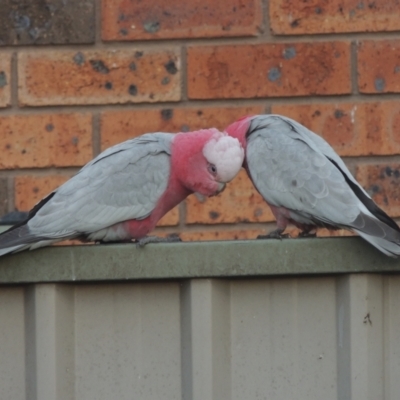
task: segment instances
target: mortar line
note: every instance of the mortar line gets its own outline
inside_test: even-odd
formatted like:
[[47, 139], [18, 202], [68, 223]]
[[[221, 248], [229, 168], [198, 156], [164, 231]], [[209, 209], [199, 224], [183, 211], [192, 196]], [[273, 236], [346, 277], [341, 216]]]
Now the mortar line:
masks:
[[358, 70], [357, 49], [357, 43], [358, 42], [354, 41], [351, 43], [350, 56], [351, 67], [350, 73], [352, 88], [352, 94], [356, 96], [360, 95], [358, 87]]
[[86, 105], [82, 104], [68, 105], [53, 105], [34, 107], [12, 108], [5, 108], [1, 110], [2, 115], [15, 115], [16, 111], [20, 114], [38, 114], [55, 113], [64, 114], [73, 112], [80, 113], [88, 112], [119, 111], [127, 110], [132, 111], [132, 106], [135, 110], [158, 110], [161, 108], [197, 108], [233, 107], [234, 108], [264, 105], [271, 103], [278, 105], [284, 104], [291, 105], [297, 105], [326, 104], [337, 103], [341, 104], [350, 103], [366, 103], [390, 101], [398, 101], [399, 97], [399, 93], [388, 93], [356, 94], [348, 94], [317, 96], [300, 96], [292, 97], [288, 96], [274, 97], [246, 98], [206, 99], [189, 99], [185, 101], [179, 102], [139, 103]]
[[92, 115], [92, 154], [93, 158], [94, 158], [101, 153], [101, 117], [99, 112], [94, 112]]
[[[11, 62], [11, 66], [10, 70], [11, 74], [10, 81], [11, 103], [11, 107], [8, 108], [7, 111], [14, 112], [19, 109], [18, 98], [18, 62], [17, 51], [12, 52]], [[4, 112], [1, 113], [4, 114]]]
[[[177, 47], [188, 44], [188, 45], [211, 46], [258, 44], [278, 44], [332, 42], [342, 41], [349, 42], [358, 40], [363, 41], [372, 40], [376, 41], [385, 40], [399, 40], [399, 35], [398, 31], [390, 32], [350, 32], [311, 34], [287, 35], [267, 35], [262, 34], [255, 36], [251, 35], [218, 37], [180, 38], [152, 39], [144, 39], [120, 41], [101, 41], [101, 36], [99, 41], [96, 39], [94, 43], [61, 44], [56, 48], [60, 51], [87, 51], [94, 50], [94, 44], [96, 44], [96, 50], [110, 50], [127, 49], [136, 51], [137, 47], [149, 49], [164, 49], [168, 47]], [[43, 44], [33, 48], [32, 45], [19, 45], [17, 50], [22, 51], [38, 52], [39, 49], [45, 51], [54, 51], [55, 46], [51, 44]], [[16, 46], [6, 45], [1, 47], [1, 52], [15, 51]], [[96, 18], [101, 18], [101, 15]]]
[[15, 210], [15, 182], [13, 177], [8, 174], [7, 179], [7, 198], [8, 202], [7, 207], [8, 212], [11, 212]]
[[95, 1], [94, 2], [94, 24], [95, 34], [94, 43], [94, 47], [98, 48], [97, 47], [102, 44], [102, 39], [101, 35], [102, 31], [102, 8], [101, 6], [102, 0], [97, 0]]
[[272, 35], [272, 31], [270, 22], [271, 20], [269, 10], [269, 0], [261, 0], [261, 6], [263, 18], [262, 19], [262, 32], [261, 36], [269, 41], [273, 42], [275, 39], [275, 37], [276, 36]]
[[180, 50], [181, 62], [181, 104], [182, 102], [186, 102], [189, 100], [188, 93], [188, 75], [187, 54], [188, 50], [187, 46], [182, 45]]

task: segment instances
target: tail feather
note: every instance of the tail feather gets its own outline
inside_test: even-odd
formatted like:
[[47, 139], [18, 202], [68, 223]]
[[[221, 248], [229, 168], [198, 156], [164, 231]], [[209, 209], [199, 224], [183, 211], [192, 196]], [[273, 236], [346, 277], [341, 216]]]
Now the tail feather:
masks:
[[27, 249], [31, 249], [47, 245], [45, 244], [40, 244], [41, 241], [48, 239], [48, 238], [35, 235], [30, 232], [27, 224], [46, 203], [57, 193], [54, 191], [37, 203], [29, 213], [27, 219], [17, 224], [0, 234], [0, 256], [6, 254], [13, 253]]
[[400, 229], [394, 221], [389, 225], [377, 218], [373, 214], [369, 215], [364, 213], [360, 213], [356, 220], [352, 223], [351, 227], [362, 237], [382, 252], [387, 255], [395, 257], [400, 255]]
[[0, 249], [11, 246], [31, 243], [36, 241], [36, 237], [29, 232], [29, 227], [25, 223], [24, 225], [14, 226], [0, 234]]
[[356, 230], [359, 235], [364, 239], [383, 253], [391, 257], [397, 258], [396, 257], [400, 256], [400, 244], [398, 243], [394, 243], [382, 238], [375, 237], [358, 230]]
[[21, 245], [7, 247], [5, 248], [0, 248], [0, 256], [2, 256], [8, 254], [14, 253], [25, 250], [26, 249], [30, 246], [29, 245], [25, 245], [21, 244]]
[[47, 239], [45, 238], [39, 237], [30, 233], [27, 224], [17, 225], [12, 227], [6, 231], [0, 234], [0, 256], [3, 255], [20, 251], [30, 248], [36, 248], [35, 243], [39, 242]]

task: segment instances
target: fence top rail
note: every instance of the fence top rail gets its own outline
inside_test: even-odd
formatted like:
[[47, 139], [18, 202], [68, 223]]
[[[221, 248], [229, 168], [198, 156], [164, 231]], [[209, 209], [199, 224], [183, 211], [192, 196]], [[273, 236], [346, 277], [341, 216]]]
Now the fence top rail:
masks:
[[232, 277], [313, 274], [335, 274], [369, 272], [400, 272], [400, 261], [383, 255], [358, 237], [345, 238], [309, 238], [299, 239], [195, 242], [160, 244], [150, 244], [142, 248], [137, 248], [135, 244], [120, 244], [69, 246], [57, 246], [6, 256], [0, 258], [0, 284], [51, 282], [120, 281], [150, 279], [174, 279], [220, 277]]

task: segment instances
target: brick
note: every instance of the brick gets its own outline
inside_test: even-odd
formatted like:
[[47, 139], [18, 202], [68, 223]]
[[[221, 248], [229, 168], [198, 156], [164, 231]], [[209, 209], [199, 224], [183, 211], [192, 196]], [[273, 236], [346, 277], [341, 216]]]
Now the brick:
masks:
[[11, 101], [11, 54], [7, 53], [0, 53], [0, 107], [6, 107], [10, 105]]
[[237, 36], [255, 36], [259, 31], [262, 18], [261, 0], [248, 0], [244, 2], [240, 0], [221, 0], [217, 2], [212, 0], [192, 1], [170, 0], [166, 2], [162, 0], [148, 0], [143, 2], [130, 0], [102, 0], [102, 40], [127, 40], [181, 38], [214, 37]]
[[324, 33], [357, 32], [396, 31], [400, 29], [400, 21], [398, 17], [399, 5], [399, 0], [376, 0], [372, 1], [354, 0], [330, 0], [321, 1], [317, 0], [309, 1], [285, 0], [269, 0], [270, 25], [273, 33], [279, 35], [312, 34]]
[[174, 226], [178, 225], [179, 221], [179, 207], [177, 206], [171, 210], [164, 216], [161, 218], [157, 225], [158, 226]]
[[149, 132], [172, 132], [191, 131], [204, 128], [216, 127], [218, 129], [222, 130], [231, 123], [242, 116], [263, 113], [266, 109], [262, 106], [252, 106], [248, 107], [213, 107], [169, 108], [138, 110], [116, 111], [106, 111], [101, 114], [101, 148], [103, 150], [115, 144]]
[[[365, 41], [358, 44], [357, 54], [358, 58], [358, 79], [359, 91], [362, 93], [400, 93], [400, 40], [387, 40], [385, 41]], [[397, 14], [397, 20], [400, 22]]]
[[191, 99], [238, 98], [321, 95], [346, 94], [351, 92], [350, 71], [350, 42], [315, 42], [313, 43], [300, 43], [215, 46], [197, 46], [189, 47], [187, 56], [188, 70], [188, 94]]
[[212, 230], [190, 231], [185, 231], [179, 234], [180, 238], [184, 241], [202, 241], [225, 240], [241, 240], [256, 239], [258, 235], [262, 235], [266, 233], [265, 229], [256, 229], [252, 228], [248, 229], [222, 229], [219, 226], [218, 230]]
[[194, 195], [188, 197], [186, 201], [186, 223], [193, 224], [197, 223], [206, 224], [232, 223], [247, 222], [262, 222], [273, 221], [274, 219], [269, 207], [256, 190], [244, 170], [241, 170], [237, 176], [232, 182], [228, 184], [224, 192], [216, 197], [208, 198], [203, 202], [199, 201]]
[[[351, 231], [343, 229], [334, 230], [330, 230], [325, 228], [318, 228], [316, 232], [317, 233], [317, 237], [342, 237], [355, 236], [356, 234]], [[292, 225], [289, 225], [285, 231], [291, 238], [298, 238], [299, 241], [303, 238], [299, 237], [301, 230]]]
[[15, 208], [20, 211], [28, 211], [34, 207], [38, 202], [68, 180], [70, 176], [55, 175], [53, 176], [17, 176], [15, 179]]
[[95, 25], [94, 0], [49, 0], [43, 1], [21, 0], [2, 0], [1, 4], [0, 23], [0, 46], [5, 45], [55, 44], [82, 43], [93, 43], [95, 38]]
[[[225, 240], [251, 240], [257, 239], [257, 236], [265, 234], [277, 228], [273, 225], [269, 226], [266, 225], [265, 228], [254, 228], [232, 229], [228, 229], [220, 227], [216, 230], [212, 230], [206, 229], [198, 231], [192, 231], [190, 230], [179, 233], [180, 238], [184, 241], [202, 241]], [[355, 236], [352, 232], [343, 229], [330, 231], [324, 228], [318, 229], [317, 236], [319, 237], [342, 236]], [[290, 225], [284, 232], [289, 234], [291, 238], [297, 238], [299, 233], [298, 229]]]
[[383, 102], [363, 103], [308, 104], [304, 105], [272, 105], [272, 113], [284, 115], [294, 119], [325, 138], [340, 156], [394, 155], [400, 154], [400, 104], [395, 101], [387, 101]]
[[400, 163], [384, 163], [386, 164], [368, 165], [361, 165], [357, 166], [356, 177], [357, 180], [370, 195], [373, 199], [386, 213], [392, 217], [400, 217]]
[[177, 101], [181, 98], [180, 77], [180, 60], [178, 51], [173, 49], [151, 50], [140, 51], [136, 50], [94, 51], [44, 51], [26, 52], [19, 54], [18, 74], [19, 78], [19, 101], [21, 105], [37, 106], [46, 105], [60, 105], [132, 103], [170, 101]]
[[54, 243], [52, 246], [67, 246], [84, 245], [92, 245], [96, 243], [92, 242], [83, 242], [79, 240], [65, 240], [63, 241]]
[[92, 158], [92, 118], [90, 114], [59, 114], [15, 115], [0, 117], [0, 147], [2, 154], [0, 161], [0, 169], [64, 166], [82, 166]]

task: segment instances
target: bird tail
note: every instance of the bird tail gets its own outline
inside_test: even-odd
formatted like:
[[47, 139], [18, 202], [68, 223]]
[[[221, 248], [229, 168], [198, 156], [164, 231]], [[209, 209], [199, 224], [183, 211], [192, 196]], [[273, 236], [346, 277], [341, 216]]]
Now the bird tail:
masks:
[[0, 256], [7, 254], [14, 253], [27, 249], [32, 250], [40, 247], [47, 246], [62, 240], [74, 238], [78, 236], [75, 232], [60, 232], [57, 234], [51, 234], [48, 236], [32, 233], [28, 225], [29, 222], [46, 203], [55, 195], [56, 191], [54, 191], [38, 202], [29, 212], [27, 219], [11, 227], [7, 230], [0, 234]]
[[396, 257], [400, 255], [400, 229], [394, 221], [385, 214], [385, 220], [383, 221], [371, 214], [360, 213], [356, 219], [352, 224], [352, 228], [363, 238], [375, 247], [385, 254], [392, 257]]
[[39, 245], [41, 241], [46, 241], [47, 245], [49, 241], [45, 238], [39, 237], [30, 233], [26, 222], [23, 222], [12, 227], [0, 234], [0, 256], [7, 254], [14, 253], [27, 249], [31, 249], [39, 247], [46, 244]]
[[399, 256], [400, 254], [400, 244], [391, 242], [383, 238], [379, 238], [374, 236], [369, 235], [363, 232], [356, 230], [358, 234], [375, 247], [383, 253], [391, 257], [395, 258]]
[[3, 255], [15, 253], [26, 249], [28, 246], [22, 244], [20, 245], [7, 247], [5, 248], [1, 248], [0, 251], [0, 256], [4, 256]]

